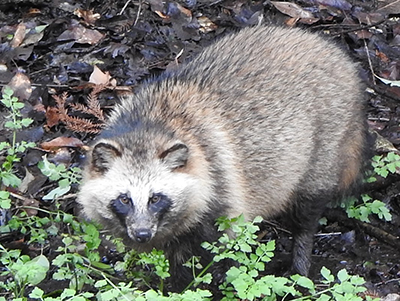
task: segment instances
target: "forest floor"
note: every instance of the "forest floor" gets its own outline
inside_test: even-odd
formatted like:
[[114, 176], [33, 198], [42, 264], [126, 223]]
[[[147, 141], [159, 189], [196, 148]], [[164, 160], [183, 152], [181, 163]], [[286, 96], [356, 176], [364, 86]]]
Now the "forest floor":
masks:
[[[53, 163], [62, 163], [69, 167], [81, 166], [87, 147], [102, 127], [103, 115], [94, 113], [88, 105], [93, 98], [99, 102], [102, 113], [107, 116], [121, 94], [137, 89], [143, 80], [188, 60], [218, 37], [241, 28], [262, 23], [298, 27], [318, 33], [342, 47], [360, 66], [360, 74], [367, 87], [365, 95], [368, 105], [368, 123], [378, 142], [375, 152], [385, 158], [390, 151], [399, 155], [400, 137], [400, 1], [307, 0], [292, 2], [233, 0], [132, 1], [124, 0], [104, 1], [52, 0], [2, 0], [0, 4], [0, 86], [10, 85], [19, 99], [24, 101], [23, 116], [33, 118], [33, 124], [17, 132], [17, 141], [36, 142], [36, 147], [29, 149], [14, 167], [22, 183], [18, 188], [6, 188], [12, 195], [13, 205], [10, 210], [2, 209], [0, 224], [5, 225], [10, 217], [17, 212], [16, 207], [26, 206], [55, 210], [54, 201], [42, 198], [58, 185], [42, 174], [37, 165], [44, 155]], [[366, 185], [365, 191], [374, 199], [384, 202], [393, 217], [387, 222], [374, 215], [370, 215], [370, 224], [348, 218], [343, 211], [335, 209], [327, 212], [327, 224], [320, 229], [314, 247], [311, 277], [316, 277], [323, 265], [334, 271], [345, 268], [351, 273], [364, 277], [370, 294], [381, 296], [400, 291], [400, 178], [397, 168], [385, 178], [378, 177], [376, 182]], [[7, 248], [18, 248], [31, 255], [44, 251], [28, 244], [26, 235], [1, 233], [0, 243]], [[290, 234], [275, 229], [278, 251], [271, 271], [287, 260], [290, 248]], [[62, 210], [75, 214], [77, 185], [72, 183], [70, 191], [59, 201]], [[12, 132], [4, 127], [9, 112], [0, 104], [0, 141], [12, 141]], [[39, 212], [31, 209], [28, 214], [35, 215]], [[0, 162], [5, 160], [4, 153], [0, 153]]]

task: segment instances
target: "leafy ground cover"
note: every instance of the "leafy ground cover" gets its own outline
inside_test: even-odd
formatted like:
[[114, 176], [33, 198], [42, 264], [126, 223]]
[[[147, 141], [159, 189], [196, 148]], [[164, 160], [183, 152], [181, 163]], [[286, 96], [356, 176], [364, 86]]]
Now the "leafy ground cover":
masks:
[[[162, 280], [155, 285], [149, 279], [146, 284], [156, 289], [145, 294], [132, 289], [137, 279], [147, 279], [135, 266], [158, 266], [160, 270], [149, 270], [160, 279], [167, 278], [164, 261], [156, 254], [150, 258], [123, 257], [124, 251], [119, 242], [105, 239], [108, 233], [99, 232], [92, 226], [75, 219], [78, 209], [74, 201], [80, 177], [79, 172], [87, 146], [101, 128], [109, 111], [121, 95], [137, 88], [143, 80], [188, 60], [219, 36], [260, 22], [299, 27], [318, 32], [340, 45], [360, 64], [360, 73], [367, 86], [368, 120], [371, 129], [377, 137], [377, 148], [373, 163], [374, 173], [369, 176], [361, 204], [352, 202], [345, 211], [338, 209], [329, 210], [315, 242], [311, 278], [327, 286], [332, 282], [360, 284], [359, 278], [350, 278], [349, 274], [364, 277], [368, 291], [358, 296], [382, 296], [399, 291], [400, 271], [399, 167], [400, 123], [399, 103], [400, 95], [400, 1], [370, 1], [322, 0], [290, 2], [233, 0], [217, 1], [87, 1], [3, 0], [0, 5], [0, 83], [2, 90], [0, 109], [0, 176], [1, 180], [0, 203], [0, 240], [2, 257], [2, 292], [5, 299], [29, 296], [33, 299], [82, 300], [93, 298], [110, 301], [121, 292], [126, 292], [132, 298], [162, 298], [157, 292], [164, 290]], [[285, 231], [284, 222], [262, 223], [263, 241], [276, 240], [275, 257], [265, 266], [268, 272], [281, 275], [290, 257], [290, 234]], [[237, 297], [243, 299], [266, 293], [257, 291], [260, 279], [244, 270], [234, 270], [227, 276], [231, 280], [226, 292], [236, 285]], [[207, 298], [207, 293], [199, 291], [193, 296], [188, 290], [186, 299]], [[315, 290], [306, 280], [291, 279], [291, 284], [299, 280], [305, 289]], [[132, 274], [128, 278], [124, 272], [129, 270]], [[199, 288], [208, 288], [206, 283]]]

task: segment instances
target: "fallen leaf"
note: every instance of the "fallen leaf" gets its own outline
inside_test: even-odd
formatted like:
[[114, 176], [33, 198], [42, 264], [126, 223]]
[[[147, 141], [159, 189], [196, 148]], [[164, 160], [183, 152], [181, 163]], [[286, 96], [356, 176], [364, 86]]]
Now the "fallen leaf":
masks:
[[400, 12], [400, 0], [394, 0], [396, 1], [390, 0], [379, 0], [378, 2], [378, 6], [379, 8], [375, 11], [381, 13], [382, 13], [386, 15], [393, 14], [399, 14]]
[[383, 78], [376, 75], [374, 76], [377, 78], [387, 85], [388, 85], [392, 87], [400, 87], [400, 81], [388, 80]]
[[373, 35], [370, 31], [366, 30], [357, 30], [359, 31], [354, 31], [354, 33], [358, 40], [359, 39], [370, 39]]
[[54, 107], [49, 107], [51, 106], [47, 107], [45, 115], [46, 117], [46, 123], [49, 128], [50, 128], [56, 125], [60, 122], [60, 118], [58, 109]]
[[201, 16], [197, 18], [197, 20], [200, 26], [200, 31], [204, 33], [207, 33], [215, 30], [219, 27], [216, 24], [211, 21], [208, 17], [204, 16]]
[[34, 208], [39, 208], [40, 202], [37, 200], [33, 198], [28, 198], [24, 197], [23, 201], [22, 206], [31, 207], [29, 208], [24, 208], [24, 210], [28, 216], [35, 216], [38, 214], [38, 210]]
[[316, 3], [320, 5], [332, 7], [337, 8], [342, 10], [347, 11], [351, 10], [352, 6], [350, 3], [344, 0], [315, 0]]
[[97, 13], [93, 13], [93, 10], [86, 10], [78, 8], [74, 11], [74, 13], [75, 15], [83, 19], [85, 23], [90, 24], [94, 24], [96, 20], [100, 19], [101, 15]]
[[155, 11], [156, 14], [163, 19], [169, 19], [169, 16], [164, 14], [163, 12], [156, 10], [158, 11]]
[[353, 14], [357, 19], [358, 19], [360, 23], [366, 24], [368, 25], [377, 24], [385, 20], [385, 18], [384, 14], [380, 13], [367, 13], [360, 11], [358, 11]]
[[40, 102], [38, 103], [35, 105], [34, 105], [33, 109], [38, 112], [45, 113], [46, 113], [46, 111], [45, 106], [41, 103]]
[[35, 44], [41, 40], [43, 37], [45, 28], [49, 25], [39, 25], [41, 26], [37, 26], [29, 31], [26, 36], [21, 45], [21, 47]]
[[72, 137], [66, 137], [62, 136], [54, 139], [50, 141], [41, 143], [40, 146], [42, 149], [50, 151], [63, 147], [81, 147], [84, 145], [82, 141], [80, 139]]
[[300, 17], [299, 22], [303, 24], [307, 24], [310, 25], [315, 23], [321, 20], [319, 19], [321, 18], [301, 18]]
[[103, 72], [95, 65], [94, 64], [94, 69], [91, 75], [90, 74], [89, 82], [92, 83], [99, 85], [103, 84], [106, 85], [108, 84], [111, 78], [109, 72]]
[[378, 58], [383, 62], [387, 64], [391, 61], [390, 60], [385, 53], [381, 52], [382, 51], [375, 50], [375, 53]]
[[375, 131], [371, 131], [375, 137], [375, 144], [374, 146], [377, 151], [382, 152], [394, 152], [399, 154], [400, 152], [395, 147], [392, 142], [391, 142], [386, 138], [382, 136], [377, 132]]
[[28, 186], [35, 178], [29, 171], [26, 167], [24, 167], [25, 171], [25, 176], [22, 181], [19, 187], [19, 190], [24, 193], [26, 193], [28, 189]]
[[24, 23], [20, 23], [17, 27], [16, 32], [15, 30], [14, 36], [10, 44], [13, 48], [19, 47], [23, 40], [25, 36], [26, 32], [26, 27]]
[[67, 167], [71, 164], [72, 158], [72, 154], [68, 147], [59, 147], [61, 148], [57, 148], [50, 156], [49, 154], [49, 160], [57, 165], [62, 164], [63, 164]]
[[305, 10], [297, 4], [289, 2], [285, 2], [271, 1], [275, 8], [281, 12], [293, 18], [314, 18], [313, 14], [310, 12]]
[[42, 14], [40, 10], [37, 8], [30, 8], [25, 16], [26, 17], [32, 18], [32, 17]]
[[9, 83], [7, 85], [14, 91], [13, 95], [17, 97], [20, 100], [28, 100], [32, 93], [32, 89], [30, 80], [26, 74], [19, 72], [17, 72], [13, 77]]
[[59, 41], [65, 41], [72, 40], [76, 42], [76, 43], [85, 44], [91, 44], [89, 45], [97, 44], [104, 36], [105, 35], [96, 30], [89, 29], [85, 27], [78, 23], [73, 23], [70, 28], [62, 33], [57, 39]]

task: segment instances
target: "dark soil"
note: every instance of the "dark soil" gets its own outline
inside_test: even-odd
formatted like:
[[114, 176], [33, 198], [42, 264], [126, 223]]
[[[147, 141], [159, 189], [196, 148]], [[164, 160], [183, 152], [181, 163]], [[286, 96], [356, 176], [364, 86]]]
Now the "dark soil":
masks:
[[[86, 147], [101, 127], [102, 119], [82, 107], [92, 96], [99, 100], [101, 107], [106, 114], [114, 105], [120, 95], [136, 89], [143, 80], [189, 59], [216, 38], [244, 27], [262, 23], [301, 27], [319, 33], [345, 49], [360, 65], [362, 78], [368, 88], [365, 96], [368, 103], [368, 121], [379, 142], [376, 152], [384, 155], [391, 150], [397, 152], [400, 145], [400, 85], [394, 81], [400, 81], [400, 1], [307, 0], [294, 2], [298, 5], [285, 6], [282, 2], [239, 0], [192, 0], [172, 1], [150, 0], [142, 2], [123, 0], [104, 1], [50, 0], [2, 0], [0, 4], [0, 86], [11, 85], [21, 99], [25, 100], [24, 115], [34, 119], [34, 123], [26, 130], [20, 132], [17, 139], [36, 142], [38, 147], [30, 150], [17, 165], [19, 178], [26, 179], [24, 189], [12, 190], [14, 204], [37, 206], [53, 210], [54, 204], [41, 198], [56, 186], [40, 173], [36, 165], [45, 153], [52, 162], [81, 166]], [[393, 221], [385, 222], [371, 216], [371, 223], [367, 224], [347, 218], [342, 210], [332, 209], [326, 212], [328, 222], [316, 237], [311, 278], [318, 279], [320, 267], [326, 266], [334, 272], [344, 268], [365, 278], [370, 294], [384, 296], [391, 292], [400, 292], [400, 181], [397, 172], [364, 188], [373, 198], [383, 201], [391, 211]], [[273, 226], [270, 235], [278, 239], [276, 259], [270, 269], [279, 274], [289, 259], [290, 249], [290, 234]], [[41, 250], [24, 244], [24, 235], [7, 235], [1, 234], [0, 243], [10, 248], [24, 248], [24, 253], [39, 255]], [[7, 111], [0, 105], [0, 141], [10, 140], [10, 133], [2, 127]], [[62, 199], [62, 209], [68, 212], [75, 212], [74, 194]], [[77, 122], [63, 114], [54, 97], [58, 96], [68, 108], [68, 116], [74, 116]], [[55, 237], [46, 251], [51, 257], [52, 249], [60, 244], [60, 237]], [[58, 137], [65, 138], [50, 145], [42, 144]], [[392, 86], [381, 81], [375, 76], [392, 81]], [[92, 93], [94, 83], [103, 85]], [[61, 283], [54, 284], [50, 281], [47, 285], [59, 288]], [[93, 73], [96, 64], [103, 72]], [[10, 217], [12, 210], [1, 215]], [[113, 255], [108, 254], [108, 260], [113, 260]], [[76, 140], [64, 140], [71, 136]], [[27, 181], [28, 173], [33, 176]]]

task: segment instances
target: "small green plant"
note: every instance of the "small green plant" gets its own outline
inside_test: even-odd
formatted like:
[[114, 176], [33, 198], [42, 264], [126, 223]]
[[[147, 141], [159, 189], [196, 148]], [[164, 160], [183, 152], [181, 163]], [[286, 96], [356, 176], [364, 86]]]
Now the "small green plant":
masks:
[[50, 180], [54, 181], [58, 181], [58, 187], [52, 190], [41, 199], [46, 200], [52, 200], [64, 195], [70, 191], [72, 184], [79, 184], [81, 177], [81, 169], [77, 167], [73, 167], [69, 169], [63, 164], [56, 165], [48, 161], [46, 156], [44, 156], [42, 161], [37, 164], [42, 173], [47, 176]]
[[[379, 200], [375, 200], [367, 194], [361, 195], [361, 201], [353, 197], [349, 198], [346, 203], [341, 205], [346, 211], [348, 217], [357, 219], [364, 222], [370, 222], [369, 216], [372, 214], [376, 214], [380, 219], [391, 222], [392, 216], [385, 203]], [[368, 183], [372, 183], [376, 181], [376, 175], [386, 178], [391, 173], [395, 173], [400, 167], [400, 156], [394, 152], [390, 152], [385, 156], [381, 155], [377, 155], [372, 158], [371, 164], [374, 170], [368, 174], [365, 181]]]
[[[21, 110], [24, 106], [23, 102], [19, 102], [17, 97], [13, 96], [13, 92], [11, 88], [5, 85], [0, 102], [10, 111], [9, 120], [5, 122], [4, 127], [12, 131], [12, 135], [11, 142], [4, 141], [0, 142], [0, 153], [5, 152], [6, 156], [4, 161], [0, 167], [0, 185], [15, 187], [19, 187], [22, 181], [14, 174], [14, 164], [20, 161], [20, 154], [24, 153], [26, 149], [34, 146], [35, 144], [24, 141], [16, 142], [16, 137], [17, 131], [25, 127], [28, 127], [33, 121], [31, 118], [22, 118]], [[2, 192], [0, 195], [0, 208], [9, 209], [11, 205], [11, 201], [7, 192]]]
[[345, 207], [348, 217], [357, 219], [364, 222], [370, 222], [369, 216], [372, 214], [376, 214], [380, 219], [387, 221], [391, 220], [392, 216], [389, 210], [383, 202], [378, 200], [373, 200], [368, 194], [362, 194], [361, 197], [362, 203], [359, 202], [359, 200], [353, 197], [348, 200], [347, 204], [344, 204], [343, 207]]
[[159, 291], [163, 292], [164, 288], [164, 280], [170, 277], [169, 270], [169, 263], [166, 259], [163, 252], [159, 250], [153, 249], [150, 253], [146, 254], [147, 253], [142, 253], [138, 254], [139, 258], [138, 263], [144, 265], [142, 266], [148, 265], [152, 265], [154, 268], [154, 272], [160, 279]]
[[10, 193], [7, 191], [0, 191], [0, 208], [6, 209], [10, 209], [11, 208], [11, 204]]
[[[400, 156], [397, 154], [393, 152], [389, 152], [386, 156], [381, 155], [379, 156], [377, 155], [372, 158], [372, 163], [373, 170], [375, 174], [385, 178], [390, 174], [388, 173], [395, 173], [398, 168], [399, 170], [400, 166]], [[367, 178], [367, 182], [374, 182], [376, 181], [376, 177], [372, 174], [371, 176]]]
[[[231, 267], [227, 272], [225, 282], [219, 287], [223, 295], [222, 301], [230, 301], [242, 299], [249, 300], [259, 300], [272, 301], [277, 300], [278, 296], [283, 300], [311, 300], [326, 301], [330, 300], [345, 301], [343, 300], [359, 301], [364, 300], [358, 295], [367, 289], [362, 286], [365, 282], [360, 276], [349, 276], [345, 270], [341, 270], [338, 274], [336, 279], [327, 268], [322, 268], [321, 273], [323, 278], [321, 285], [315, 284], [306, 277], [298, 275], [294, 275], [289, 278], [283, 277], [277, 277], [273, 275], [263, 275], [265, 264], [271, 260], [275, 246], [273, 241], [263, 244], [257, 241], [256, 232], [259, 230], [256, 224], [262, 221], [261, 217], [256, 218], [252, 223], [245, 222], [243, 216], [231, 220], [224, 218], [219, 220], [220, 231], [230, 227], [235, 234], [235, 238], [231, 238], [224, 233], [216, 243], [204, 243], [203, 246], [211, 252], [216, 254], [213, 261], [219, 261], [228, 258], [236, 261], [239, 265]], [[308, 294], [304, 296], [303, 289], [308, 290]], [[324, 289], [319, 289], [322, 284]], [[302, 290], [298, 289], [301, 286]]]
[[41, 289], [37, 287], [35, 287], [29, 295], [30, 300], [38, 300], [36, 299], [43, 301], [62, 301], [66, 300], [71, 301], [80, 301], [91, 300], [91, 299], [94, 295], [93, 293], [87, 292], [77, 292], [76, 290], [67, 288], [63, 290], [60, 296], [58, 297], [45, 297], [44, 291]]
[[[91, 275], [103, 275], [105, 272], [109, 273], [113, 273], [113, 269], [108, 265], [101, 263], [99, 252], [97, 250], [101, 242], [99, 231], [94, 224], [82, 222], [78, 222], [74, 220], [72, 215], [64, 214], [63, 221], [71, 224], [73, 230], [75, 234], [71, 235], [63, 234], [64, 238], [62, 240], [64, 246], [60, 246], [56, 251], [61, 253], [51, 262], [56, 267], [56, 271], [52, 277], [56, 280], [69, 280], [69, 288], [75, 291], [80, 291], [84, 285], [94, 285], [96, 279]], [[82, 256], [82, 244], [84, 247]]]
[[15, 298], [19, 298], [24, 296], [25, 288], [29, 285], [37, 285], [45, 279], [50, 266], [49, 262], [45, 256], [41, 255], [31, 259], [26, 255], [21, 255], [21, 250], [7, 250], [0, 244], [1, 259], [0, 257], [1, 262], [6, 270], [0, 273], [1, 276], [11, 276], [12, 280], [5, 282], [0, 282], [0, 288], [13, 292]]
[[83, 285], [87, 284], [89, 285], [93, 285], [94, 281], [90, 274], [91, 271], [89, 265], [90, 261], [88, 260], [86, 261], [84, 257], [77, 253], [77, 245], [73, 244], [74, 241], [72, 237], [67, 236], [62, 239], [64, 246], [59, 247], [56, 251], [62, 253], [55, 258], [52, 263], [57, 269], [53, 275], [53, 279], [58, 280], [69, 280], [69, 288], [78, 291], [82, 289]]
[[[48, 217], [28, 216], [21, 214], [13, 216], [6, 227], [10, 230], [18, 230], [22, 233], [30, 234], [30, 242], [37, 242], [44, 243], [48, 236], [54, 230], [56, 235], [58, 230], [54, 223], [62, 223], [69, 226], [71, 234], [60, 234], [64, 236], [62, 241], [64, 245], [53, 251], [60, 253], [51, 262], [54, 271], [50, 276], [55, 280], [69, 280], [69, 290], [63, 292], [61, 299], [43, 298], [43, 291], [37, 288], [31, 293], [33, 298], [41, 298], [45, 300], [71, 300], [72, 296], [76, 300], [87, 300], [78, 298], [88, 297], [88, 294], [81, 294], [80, 290], [86, 284], [93, 287], [96, 279], [92, 276], [104, 275], [108, 272], [114, 272], [110, 266], [100, 262], [100, 256], [97, 250], [101, 242], [100, 234], [95, 225], [83, 222], [79, 222], [71, 215], [60, 211], [54, 212], [50, 212], [40, 209], [44, 212], [48, 214]], [[13, 292], [13, 296], [26, 300], [23, 296], [27, 286], [37, 285], [46, 277], [46, 273], [41, 273], [34, 264], [44, 265], [44, 261], [48, 262], [46, 257], [41, 255], [31, 260], [27, 255], [21, 255], [20, 250], [13, 250], [9, 251], [0, 245], [1, 261], [2, 265], [6, 268], [6, 272], [0, 275], [9, 275], [13, 277], [13, 281], [0, 287], [7, 292]], [[40, 241], [36, 237], [34, 240], [35, 235], [42, 238]], [[71, 294], [75, 291], [75, 295]], [[53, 230], [48, 230], [54, 227]]]
[[[154, 267], [153, 272], [161, 281], [157, 289], [143, 290], [143, 282], [135, 278], [122, 279], [115, 276], [111, 267], [100, 262], [100, 256], [97, 250], [100, 243], [100, 233], [94, 225], [77, 221], [72, 215], [60, 212], [49, 213], [50, 222], [62, 222], [68, 226], [70, 234], [63, 234], [63, 245], [55, 251], [59, 253], [51, 262], [52, 270], [48, 269], [51, 263], [42, 255], [32, 259], [16, 250], [8, 250], [0, 248], [2, 266], [4, 270], [0, 276], [10, 276], [11, 280], [1, 285], [2, 290], [12, 294], [13, 300], [31, 300], [54, 301], [74, 300], [78, 301], [91, 300], [109, 301], [114, 300], [136, 300], [140, 301], [155, 300], [189, 301], [194, 300], [212, 300], [213, 295], [210, 291], [198, 288], [191, 289], [201, 283], [205, 284], [210, 283], [212, 276], [207, 271], [213, 263], [223, 260], [233, 260], [238, 263], [228, 270], [225, 280], [219, 287], [224, 301], [243, 300], [259, 300], [274, 301], [279, 295], [280, 300], [357, 301], [364, 300], [358, 295], [366, 290], [363, 286], [364, 280], [357, 276], [351, 276], [343, 269], [335, 278], [327, 268], [321, 269], [322, 281], [316, 284], [306, 277], [295, 275], [288, 278], [265, 275], [264, 268], [273, 256], [274, 241], [265, 244], [258, 242], [256, 233], [259, 229], [255, 223], [261, 222], [261, 218], [256, 218], [253, 223], [245, 222], [243, 216], [233, 219], [220, 218], [219, 223], [219, 230], [231, 229], [234, 234], [232, 238], [224, 233], [216, 243], [204, 243], [204, 247], [214, 254], [214, 260], [195, 276], [195, 281], [181, 293], [165, 293], [164, 281], [169, 277], [167, 261], [161, 251], [154, 250], [147, 254], [130, 253], [125, 259], [131, 263], [125, 267], [129, 269], [143, 265]], [[57, 293], [48, 294], [38, 286], [46, 277], [51, 277], [56, 280], [69, 280], [69, 287]], [[195, 272], [198, 266], [198, 258], [193, 258], [189, 264]], [[28, 285], [31, 291], [26, 298], [25, 294]], [[89, 287], [89, 291], [82, 290]]]
[[[227, 273], [226, 280], [221, 286], [222, 291], [225, 296], [223, 300], [231, 300], [236, 295], [243, 299], [247, 299], [252, 300], [256, 297], [260, 297], [268, 293], [270, 296], [276, 296], [276, 292], [271, 291], [269, 285], [263, 282], [267, 279], [263, 276], [260, 280], [256, 280], [259, 276], [261, 272], [265, 270], [265, 264], [271, 260], [275, 246], [275, 242], [271, 241], [266, 244], [258, 243], [256, 232], [260, 229], [256, 224], [262, 221], [261, 216], [254, 219], [253, 223], [245, 222], [243, 215], [233, 219], [222, 218], [218, 219], [219, 231], [223, 231], [229, 228], [235, 233], [235, 239], [230, 238], [225, 232], [219, 239], [218, 242], [210, 243], [203, 243], [204, 248], [215, 254], [214, 261], [218, 262], [222, 260], [229, 259], [233, 260], [239, 264], [239, 267], [234, 266], [229, 269]], [[276, 278], [285, 282], [288, 279], [283, 279]]]
[[[8, 233], [14, 231], [18, 232], [25, 235], [27, 237], [29, 237], [29, 243], [38, 243], [44, 245], [50, 234], [54, 236], [58, 234], [58, 229], [55, 223], [59, 221], [52, 218], [52, 213], [46, 210], [37, 208], [33, 208], [33, 209], [42, 211], [44, 213], [49, 214], [50, 217], [28, 216], [27, 212], [22, 210], [17, 214], [13, 215], [11, 219], [4, 225], [0, 226], [0, 233]], [[26, 207], [27, 210], [31, 207]]]

